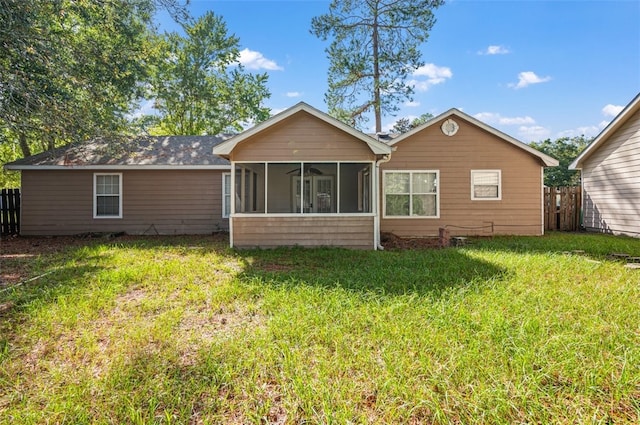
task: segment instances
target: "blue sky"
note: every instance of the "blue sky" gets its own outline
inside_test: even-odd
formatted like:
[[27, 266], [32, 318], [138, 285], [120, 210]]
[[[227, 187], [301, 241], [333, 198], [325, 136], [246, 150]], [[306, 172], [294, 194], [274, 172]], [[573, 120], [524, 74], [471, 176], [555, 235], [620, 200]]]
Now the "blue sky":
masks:
[[[413, 102], [404, 104], [396, 117], [383, 117], [383, 127], [390, 128], [399, 117], [415, 117], [427, 112], [435, 115], [455, 107], [524, 142], [579, 135], [594, 136], [640, 91], [640, 2], [636, 0], [594, 1], [498, 1], [452, 0], [435, 11], [437, 21], [430, 33], [430, 38], [422, 47], [424, 66], [411, 78], [416, 90]], [[242, 51], [241, 61], [249, 72], [268, 72], [271, 97], [266, 103], [275, 113], [302, 101], [326, 112], [324, 94], [327, 88], [328, 60], [324, 51], [328, 44], [309, 33], [311, 19], [328, 11], [329, 1], [307, 0], [274, 1], [222, 0], [191, 0], [190, 11], [195, 17], [209, 10], [224, 18], [230, 32], [239, 37]], [[161, 27], [173, 29], [166, 19], [160, 19]]]

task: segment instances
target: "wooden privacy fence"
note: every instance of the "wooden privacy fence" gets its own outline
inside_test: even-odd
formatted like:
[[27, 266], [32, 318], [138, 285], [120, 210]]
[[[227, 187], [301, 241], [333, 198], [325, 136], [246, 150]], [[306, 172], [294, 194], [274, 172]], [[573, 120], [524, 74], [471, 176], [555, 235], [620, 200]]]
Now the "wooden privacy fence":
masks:
[[580, 229], [581, 195], [581, 188], [578, 186], [568, 186], [564, 187], [544, 187], [545, 229], [546, 230], [576, 231]]
[[15, 235], [19, 234], [20, 226], [20, 189], [2, 189], [0, 192], [0, 235]]

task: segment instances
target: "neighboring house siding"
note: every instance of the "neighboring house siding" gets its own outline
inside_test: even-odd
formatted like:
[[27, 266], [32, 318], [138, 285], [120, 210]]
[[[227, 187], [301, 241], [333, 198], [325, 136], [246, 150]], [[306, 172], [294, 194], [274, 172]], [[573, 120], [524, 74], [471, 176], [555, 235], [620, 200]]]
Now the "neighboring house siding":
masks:
[[[459, 118], [455, 118], [461, 127], [452, 138], [442, 134], [439, 122], [398, 143], [390, 161], [381, 165], [381, 170], [439, 170], [439, 218], [384, 218], [381, 210], [381, 231], [407, 237], [426, 236], [437, 236], [439, 228], [447, 227], [452, 235], [489, 235], [493, 234], [538, 235], [543, 233], [542, 198], [542, 166], [539, 159], [517, 147]], [[471, 200], [471, 170], [501, 170], [501, 200]], [[383, 180], [381, 175], [381, 191], [383, 191]]]
[[629, 118], [624, 125], [590, 156], [583, 162], [582, 177], [584, 195], [583, 206], [583, 224], [586, 229], [619, 234], [627, 234], [640, 237], [640, 110]]
[[22, 170], [22, 202], [21, 235], [70, 235], [91, 232], [125, 232], [129, 234], [208, 234], [228, 228], [228, 220], [222, 218], [222, 171], [193, 170], [116, 171], [122, 173], [123, 193], [121, 219], [93, 218], [93, 171], [83, 170], [50, 170], [44, 171]]
[[235, 247], [244, 248], [260, 247], [265, 248], [271, 248], [279, 246], [301, 246], [306, 247], [329, 246], [337, 246], [358, 249], [374, 249], [374, 217], [370, 216], [357, 217], [320, 217], [316, 216], [298, 217], [252, 217], [233, 217], [233, 243]]
[[235, 161], [314, 161], [333, 160], [337, 161], [370, 160], [376, 159], [369, 148], [364, 142], [305, 112], [301, 112], [263, 131], [251, 138], [240, 143], [234, 150], [231, 159]]

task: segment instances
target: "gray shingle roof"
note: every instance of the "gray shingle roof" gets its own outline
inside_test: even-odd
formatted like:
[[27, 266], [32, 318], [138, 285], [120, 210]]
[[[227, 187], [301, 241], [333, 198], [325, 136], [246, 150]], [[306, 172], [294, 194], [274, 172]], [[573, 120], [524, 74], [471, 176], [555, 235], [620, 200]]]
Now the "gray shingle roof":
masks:
[[202, 166], [229, 166], [228, 161], [212, 153], [213, 147], [231, 137], [231, 135], [219, 136], [144, 136], [109, 140], [100, 138], [83, 143], [73, 144], [12, 162], [5, 165], [6, 169], [18, 169], [35, 166], [124, 166], [189, 166], [193, 167]]

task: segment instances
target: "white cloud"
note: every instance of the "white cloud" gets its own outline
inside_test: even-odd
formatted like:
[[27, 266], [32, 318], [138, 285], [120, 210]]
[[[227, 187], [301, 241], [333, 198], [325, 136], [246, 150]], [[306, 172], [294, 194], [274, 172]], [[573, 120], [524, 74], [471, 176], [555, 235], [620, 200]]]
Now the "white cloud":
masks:
[[141, 103], [136, 110], [127, 116], [131, 119], [139, 118], [146, 115], [157, 115], [157, 111], [154, 107], [155, 103], [155, 99], [150, 99], [152, 100], [147, 100]]
[[607, 104], [602, 110], [603, 115], [611, 117], [614, 117], [618, 115], [624, 108], [624, 106], [613, 105], [611, 104]]
[[483, 112], [474, 115], [475, 118], [479, 120], [488, 124], [495, 125], [531, 125], [536, 123], [534, 119], [528, 116], [520, 117], [504, 117], [497, 113], [487, 112]]
[[248, 69], [255, 70], [263, 69], [275, 71], [276, 70], [281, 70], [285, 69], [278, 65], [275, 61], [265, 58], [262, 53], [244, 48], [240, 53], [239, 62]]
[[[585, 126], [567, 130], [558, 133], [557, 137], [559, 138], [566, 137], [570, 137], [568, 138], [583, 136], [588, 137], [594, 137], [600, 133], [601, 129], [597, 126]], [[605, 126], [608, 123], [604, 122]]]
[[420, 102], [414, 101], [408, 101], [404, 103], [404, 106], [409, 107], [418, 107], [420, 106]]
[[303, 94], [302, 93], [295, 91], [291, 92], [287, 92], [286, 95], [285, 93], [286, 97], [293, 98], [299, 97]]
[[518, 83], [510, 83], [508, 86], [512, 88], [518, 89], [526, 87], [532, 84], [535, 84], [547, 82], [551, 80], [551, 76], [540, 77], [531, 71], [526, 71], [518, 74], [519, 79]]
[[479, 51], [478, 54], [483, 55], [494, 55], [507, 54], [511, 52], [505, 47], [500, 45], [491, 45], [486, 48], [486, 50]]
[[543, 140], [549, 138], [550, 132], [549, 130], [541, 126], [521, 126], [518, 130], [518, 138], [524, 142], [537, 141]]
[[[427, 91], [431, 86], [443, 83], [448, 79], [452, 78], [453, 75], [451, 69], [447, 67], [440, 67], [434, 64], [425, 64], [414, 71], [412, 75], [417, 78], [412, 79], [407, 82], [408, 86], [413, 86], [418, 91]], [[426, 79], [420, 78], [421, 77], [426, 77]]]

